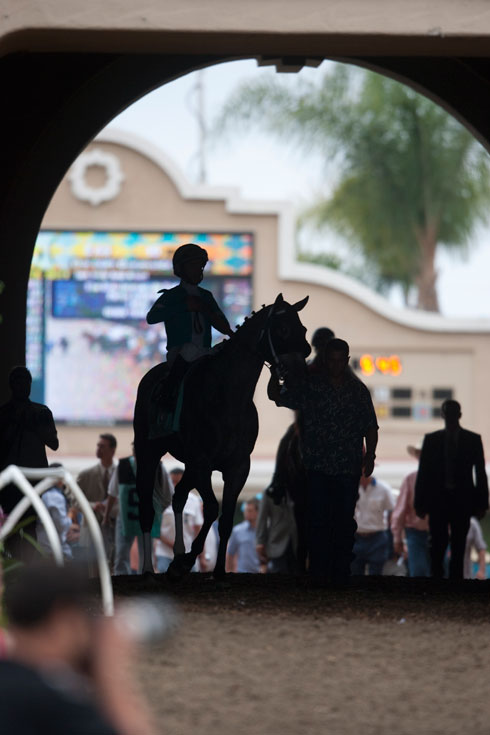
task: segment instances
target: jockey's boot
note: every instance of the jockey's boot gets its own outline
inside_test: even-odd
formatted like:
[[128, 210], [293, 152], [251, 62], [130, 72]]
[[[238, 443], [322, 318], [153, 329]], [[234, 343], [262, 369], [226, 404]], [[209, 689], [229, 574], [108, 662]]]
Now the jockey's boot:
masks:
[[170, 413], [174, 411], [180, 385], [190, 365], [178, 354], [173, 363], [163, 388], [159, 401], [161, 408], [165, 411]]

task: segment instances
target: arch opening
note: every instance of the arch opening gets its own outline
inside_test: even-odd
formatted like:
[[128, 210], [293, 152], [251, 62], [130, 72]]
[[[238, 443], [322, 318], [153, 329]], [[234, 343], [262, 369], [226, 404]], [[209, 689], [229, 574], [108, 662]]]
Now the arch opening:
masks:
[[[376, 354], [372, 355], [376, 358], [390, 357], [391, 351], [389, 355], [387, 350], [382, 349], [378, 349]], [[397, 407], [400, 409], [399, 416], [401, 418], [407, 418], [407, 415], [402, 413], [408, 409], [405, 403], [402, 407], [401, 403], [400, 404], [393, 405], [393, 409]], [[447, 388], [447, 386], [436, 386], [429, 387], [429, 391], [439, 391]], [[356, 359], [360, 359], [364, 354], [370, 354], [361, 350], [362, 347], [362, 345], [359, 345], [358, 352], [360, 349], [361, 351], [358, 356], [356, 352]], [[473, 368], [466, 366], [465, 369], [466, 372], [470, 371], [471, 372]], [[426, 401], [425, 408], [427, 408], [427, 404], [432, 405], [431, 401]], [[416, 409], [419, 410], [422, 416], [424, 412], [420, 407]], [[383, 396], [383, 390], [378, 391], [379, 395]], [[447, 350], [450, 349], [446, 344], [445, 349], [447, 355]], [[402, 386], [403, 389], [406, 390], [407, 386]], [[206, 64], [212, 63], [207, 61]], [[412, 407], [410, 407], [410, 411], [412, 411]], [[468, 343], [468, 350], [469, 348], [469, 341]], [[384, 388], [381, 385], [380, 388]], [[391, 402], [390, 405], [391, 408]], [[97, 188], [99, 187], [94, 187]]]

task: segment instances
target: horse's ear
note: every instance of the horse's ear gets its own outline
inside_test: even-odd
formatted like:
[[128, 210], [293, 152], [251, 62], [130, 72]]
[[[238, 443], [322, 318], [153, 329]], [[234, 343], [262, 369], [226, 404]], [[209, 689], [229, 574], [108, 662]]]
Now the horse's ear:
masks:
[[283, 296], [282, 293], [279, 293], [275, 300], [274, 305], [277, 305], [283, 302], [284, 302]]
[[302, 310], [306, 305], [309, 299], [309, 296], [306, 296], [304, 299], [292, 305], [292, 309], [293, 308], [298, 312]]

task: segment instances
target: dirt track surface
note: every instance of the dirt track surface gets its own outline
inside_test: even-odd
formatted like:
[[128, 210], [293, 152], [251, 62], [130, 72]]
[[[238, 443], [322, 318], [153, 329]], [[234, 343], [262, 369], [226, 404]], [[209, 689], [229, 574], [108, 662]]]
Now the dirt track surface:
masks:
[[399, 578], [356, 578], [348, 590], [311, 589], [293, 579], [278, 576], [232, 575], [230, 588], [219, 589], [202, 575], [190, 575], [183, 583], [171, 587], [162, 576], [152, 583], [138, 578], [114, 578], [116, 598], [144, 594], [167, 595], [177, 602], [179, 626], [171, 638], [145, 651], [138, 671], [163, 735], [180, 734], [218, 735], [318, 733], [380, 735], [384, 733], [446, 735], [487, 735], [490, 731], [490, 582], [449, 583]]

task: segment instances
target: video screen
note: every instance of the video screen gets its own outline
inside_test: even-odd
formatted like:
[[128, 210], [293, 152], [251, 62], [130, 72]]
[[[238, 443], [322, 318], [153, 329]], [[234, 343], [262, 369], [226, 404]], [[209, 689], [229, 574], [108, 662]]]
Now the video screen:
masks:
[[[126, 423], [132, 420], [138, 382], [149, 369], [166, 358], [166, 338], [164, 324], [147, 325], [146, 315], [162, 289], [172, 288], [179, 282], [172, 274], [171, 259], [175, 249], [186, 242], [196, 242], [208, 251], [209, 259], [202, 286], [211, 290], [233, 327], [252, 310], [253, 236], [249, 233], [146, 233], [41, 231], [34, 252], [28, 296], [27, 339], [27, 363], [33, 375], [32, 400], [48, 404], [57, 421], [72, 423]], [[224, 337], [213, 330], [213, 345]]]

